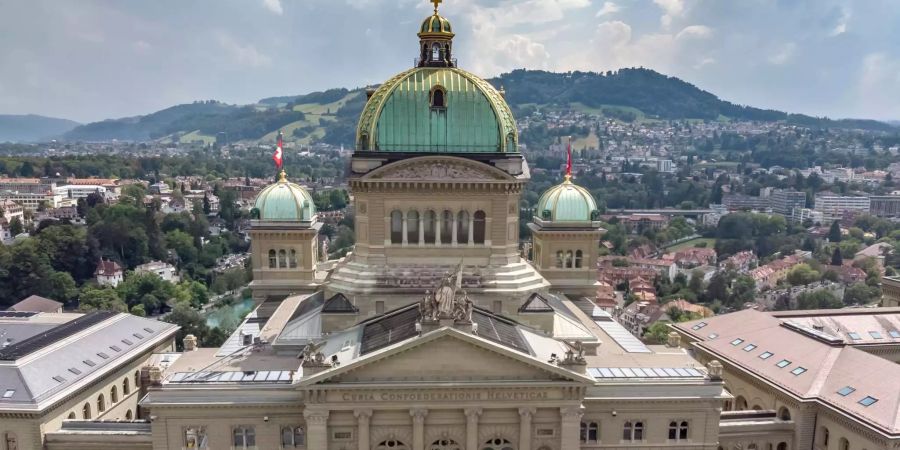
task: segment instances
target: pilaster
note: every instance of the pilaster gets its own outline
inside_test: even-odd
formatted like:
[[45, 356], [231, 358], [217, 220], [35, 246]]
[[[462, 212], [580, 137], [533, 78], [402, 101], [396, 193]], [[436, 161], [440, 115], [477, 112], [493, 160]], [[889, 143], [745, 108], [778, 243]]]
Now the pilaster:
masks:
[[561, 439], [560, 450], [580, 450], [579, 438], [580, 434], [580, 424], [583, 413], [583, 409], [580, 405], [560, 408], [561, 420]]
[[410, 413], [413, 423], [413, 441], [412, 450], [425, 450], [424, 427], [425, 423], [425, 419], [429, 411], [425, 409], [411, 409]]
[[307, 428], [307, 444], [309, 448], [318, 448], [323, 449], [327, 448], [328, 437], [327, 430], [327, 422], [330, 411], [318, 409], [307, 409], [303, 412]]
[[358, 409], [353, 412], [357, 420], [358, 432], [357, 430], [358, 450], [369, 450], [370, 446], [370, 421], [372, 414], [372, 409]]
[[479, 418], [482, 413], [482, 408], [467, 408], [464, 412], [467, 418], [466, 433], [466, 450], [478, 450], [478, 432]]
[[531, 407], [523, 407], [518, 409], [520, 418], [519, 437], [519, 450], [531, 450], [532, 420], [533, 417], [536, 412], [536, 409]]

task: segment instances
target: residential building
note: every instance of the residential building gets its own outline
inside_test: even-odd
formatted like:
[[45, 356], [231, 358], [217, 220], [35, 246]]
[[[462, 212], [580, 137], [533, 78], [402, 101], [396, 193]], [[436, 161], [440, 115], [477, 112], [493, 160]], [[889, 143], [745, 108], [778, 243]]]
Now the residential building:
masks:
[[887, 218], [896, 218], [900, 217], [900, 195], [885, 195], [881, 196], [870, 196], [870, 214], [878, 217]]
[[794, 218], [794, 210], [806, 208], [806, 193], [790, 189], [777, 189], [772, 191], [770, 198], [771, 205], [773, 212], [788, 218]]
[[160, 261], [152, 261], [148, 263], [136, 266], [134, 270], [135, 274], [150, 273], [156, 274], [157, 276], [166, 281], [176, 284], [180, 282], [180, 277], [176, 267], [168, 263]]
[[122, 267], [114, 261], [108, 260], [101, 260], [98, 264], [94, 274], [98, 285], [116, 287], [124, 280], [124, 273]]
[[41, 207], [49, 209], [56, 208], [65, 205], [63, 198], [60, 194], [55, 194], [50, 191], [43, 193], [34, 193], [11, 191], [0, 191], [0, 200], [8, 200], [20, 204], [25, 210], [36, 211]]
[[736, 193], [727, 193], [723, 195], [722, 204], [729, 210], [766, 210], [772, 208], [772, 204], [769, 198], [757, 196], [752, 196]]
[[868, 213], [870, 210], [870, 201], [869, 197], [859, 196], [844, 196], [824, 193], [816, 195], [815, 200], [815, 210], [822, 213], [825, 223], [830, 223], [836, 220], [841, 220], [846, 212]]
[[59, 302], [35, 295], [30, 296], [8, 308], [7, 311], [46, 313], [63, 313], [63, 304]]
[[741, 251], [725, 259], [720, 265], [722, 267], [727, 269], [734, 270], [740, 273], [746, 273], [757, 266], [758, 262], [758, 259], [753, 251]]
[[785, 257], [756, 268], [749, 272], [749, 276], [753, 278], [756, 284], [758, 290], [770, 289], [775, 287], [778, 282], [786, 277], [788, 272], [793, 266], [802, 262], [810, 256], [809, 252], [798, 252], [796, 254]]

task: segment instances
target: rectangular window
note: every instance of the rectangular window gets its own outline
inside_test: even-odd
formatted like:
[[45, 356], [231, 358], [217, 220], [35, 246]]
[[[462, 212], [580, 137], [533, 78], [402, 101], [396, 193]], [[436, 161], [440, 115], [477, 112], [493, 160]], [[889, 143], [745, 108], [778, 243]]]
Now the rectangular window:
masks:
[[384, 301], [376, 301], [375, 304], [375, 313], [378, 314], [383, 314], [385, 309]]
[[773, 354], [773, 353], [766, 351], [759, 355], [759, 358], [764, 360], [769, 358], [774, 355]]
[[861, 338], [861, 337], [858, 333], [854, 332], [849, 332], [848, 335], [852, 340], [860, 340]]
[[757, 346], [753, 344], [748, 344], [748, 345], [743, 348], [743, 349], [745, 352], [749, 352], [757, 348]]
[[803, 367], [797, 367], [790, 372], [795, 375], [799, 375], [807, 371], [807, 369]]
[[870, 406], [878, 401], [879, 400], [875, 398], [870, 396], [866, 396], [865, 398], [861, 399], [858, 403], [862, 405], [867, 407]]
[[555, 433], [553, 428], [540, 428], [536, 429], [536, 435], [542, 437], [550, 437], [554, 436]]
[[896, 330], [891, 330], [890, 329], [889, 334], [892, 338], [896, 338], [900, 339], [900, 332], [899, 332]]
[[208, 449], [208, 441], [205, 429], [205, 427], [199, 427], [196, 426], [192, 427], [186, 427], [184, 430], [185, 448], [190, 449]]
[[856, 389], [850, 386], [846, 386], [837, 391], [837, 395], [838, 394], [842, 396], [846, 396], [854, 392], [855, 392]]
[[5, 391], [2, 397], [5, 398], [10, 398], [15, 394], [15, 390], [9, 389]]
[[883, 336], [877, 331], [869, 331], [870, 336], [875, 339], [883, 339]]
[[333, 439], [336, 440], [346, 441], [352, 439], [352, 432], [350, 431], [335, 431], [333, 434]]
[[737, 346], [744, 342], [744, 340], [740, 338], [734, 339], [736, 340], [731, 341], [731, 345], [736, 346]]
[[492, 312], [495, 314], [501, 314], [502, 312], [502, 301], [496, 299], [493, 303], [493, 308]]
[[783, 368], [791, 364], [791, 361], [784, 359], [775, 364], [780, 368]]
[[708, 325], [704, 322], [700, 322], [692, 327], [693, 330], [698, 330]]

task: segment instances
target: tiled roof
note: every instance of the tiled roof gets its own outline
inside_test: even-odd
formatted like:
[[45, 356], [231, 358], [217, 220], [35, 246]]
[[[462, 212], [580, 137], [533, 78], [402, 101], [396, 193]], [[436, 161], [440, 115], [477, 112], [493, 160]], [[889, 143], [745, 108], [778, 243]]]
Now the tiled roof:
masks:
[[46, 312], [57, 312], [63, 305], [62, 303], [49, 299], [35, 295], [32, 295], [17, 303], [8, 309], [10, 311], [23, 311]]

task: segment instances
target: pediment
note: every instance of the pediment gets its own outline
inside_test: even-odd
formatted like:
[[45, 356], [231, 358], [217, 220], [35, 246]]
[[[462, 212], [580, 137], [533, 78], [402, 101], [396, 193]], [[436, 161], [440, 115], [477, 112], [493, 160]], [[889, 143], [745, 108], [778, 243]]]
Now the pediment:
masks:
[[572, 382], [593, 383], [591, 378], [571, 372], [518, 351], [452, 328], [444, 328], [365, 356], [346, 365], [323, 372], [301, 382], [301, 384], [379, 383], [408, 381], [417, 383], [518, 381], [523, 382]]
[[399, 161], [377, 169], [363, 178], [373, 180], [424, 181], [507, 181], [515, 179], [505, 172], [487, 164], [456, 157], [418, 157]]

